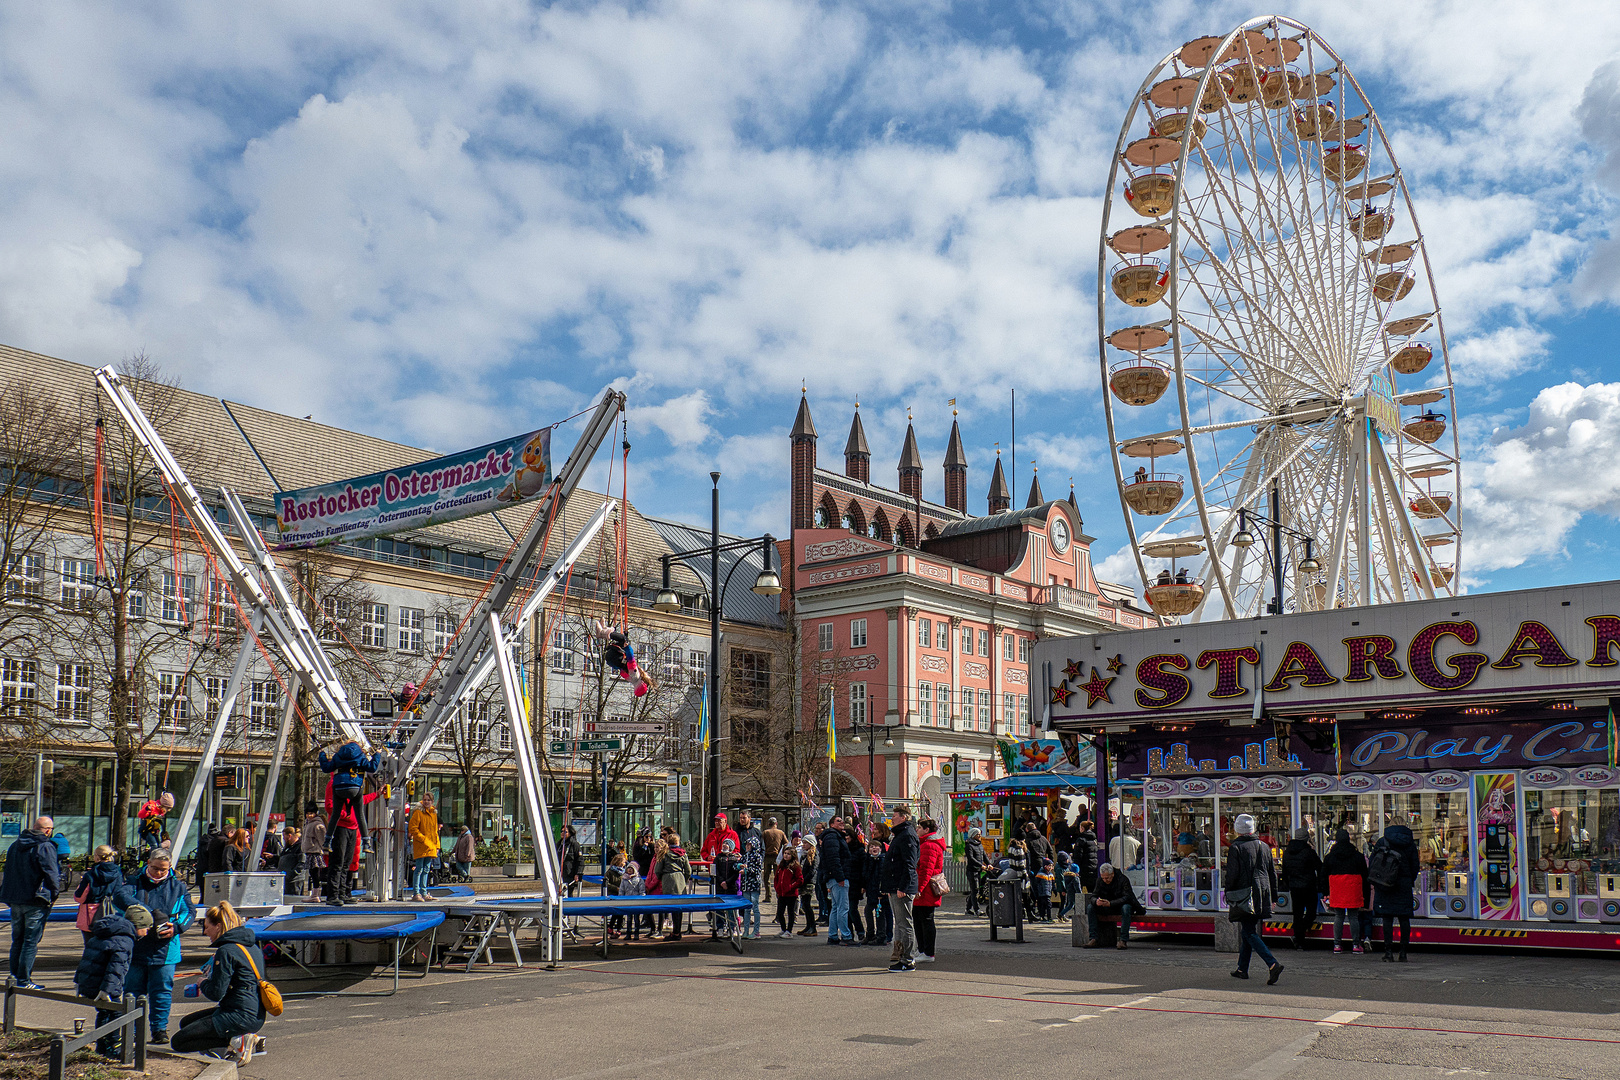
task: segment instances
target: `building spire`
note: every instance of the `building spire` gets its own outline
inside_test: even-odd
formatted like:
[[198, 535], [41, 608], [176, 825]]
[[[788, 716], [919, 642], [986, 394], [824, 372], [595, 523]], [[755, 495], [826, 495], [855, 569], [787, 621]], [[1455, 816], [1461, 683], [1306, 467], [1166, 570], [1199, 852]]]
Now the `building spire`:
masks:
[[1043, 505], [1045, 501], [1040, 486], [1038, 476], [1038, 468], [1032, 458], [1032, 481], [1026, 506], [1028, 508]]
[[1069, 493], [1067, 501], [1071, 507], [1075, 509], [1078, 516], [1078, 508], [1075, 493], [1073, 478], [1069, 477]]
[[1000, 450], [998, 444], [997, 455], [988, 495], [988, 512], [992, 515], [1006, 512], [1010, 507], [1011, 498], [1003, 469]]
[[912, 422], [911, 411], [908, 407], [908, 426], [898, 466], [900, 493], [911, 498], [920, 498], [921, 492], [923, 467]]
[[855, 405], [855, 411], [844, 453], [846, 464], [846, 475], [865, 483], [870, 483], [870, 453], [859, 412], [859, 401]]
[[816, 440], [818, 437], [807, 402], [807, 387], [801, 387], [801, 400], [796, 418], [791, 434], [792, 439], [797, 442], [802, 439]]
[[967, 478], [968, 464], [961, 438], [957, 418], [957, 410], [952, 408], [953, 422], [944, 463], [945, 485], [945, 506], [964, 514], [967, 512]]

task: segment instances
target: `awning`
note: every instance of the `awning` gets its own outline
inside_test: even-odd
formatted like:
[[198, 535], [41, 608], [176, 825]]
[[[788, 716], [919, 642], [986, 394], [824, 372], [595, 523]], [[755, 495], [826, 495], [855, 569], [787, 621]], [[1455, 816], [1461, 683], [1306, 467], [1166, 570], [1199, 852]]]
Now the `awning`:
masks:
[[[987, 794], [1014, 794], [1045, 795], [1056, 792], [1076, 792], [1094, 788], [1096, 783], [1094, 776], [1045, 772], [1016, 774], [979, 784], [969, 791], [951, 794], [954, 799], [981, 798]], [[1141, 787], [1141, 781], [1118, 781], [1111, 785], [1111, 790]]]

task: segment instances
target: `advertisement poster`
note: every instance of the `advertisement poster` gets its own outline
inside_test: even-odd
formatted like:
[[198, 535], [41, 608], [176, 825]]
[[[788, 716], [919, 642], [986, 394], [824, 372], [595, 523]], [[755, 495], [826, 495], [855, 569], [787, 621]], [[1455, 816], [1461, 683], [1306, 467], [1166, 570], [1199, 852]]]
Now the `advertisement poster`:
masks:
[[973, 828], [979, 829], [982, 835], [987, 835], [987, 807], [993, 801], [989, 798], [957, 796], [951, 799], [952, 821], [952, 856], [959, 860], [965, 858], [965, 848], [968, 831]]
[[1479, 917], [1483, 920], [1510, 920], [1519, 918], [1518, 842], [1516, 820], [1516, 774], [1479, 774], [1474, 777], [1477, 812], [1476, 875], [1479, 897]]
[[275, 494], [279, 548], [315, 546], [399, 532], [486, 513], [542, 493], [552, 480], [549, 428], [435, 459], [330, 484]]

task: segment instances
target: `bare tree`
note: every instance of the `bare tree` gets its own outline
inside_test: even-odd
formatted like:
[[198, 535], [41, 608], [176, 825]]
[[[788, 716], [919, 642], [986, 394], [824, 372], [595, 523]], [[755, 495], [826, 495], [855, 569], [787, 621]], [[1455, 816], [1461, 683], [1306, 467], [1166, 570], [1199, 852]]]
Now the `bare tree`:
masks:
[[453, 764], [463, 780], [463, 801], [462, 820], [470, 825], [476, 823], [484, 785], [501, 774], [512, 763], [514, 742], [506, 725], [508, 721], [499, 684], [491, 680], [468, 695], [456, 715], [444, 725], [436, 745], [438, 753]]

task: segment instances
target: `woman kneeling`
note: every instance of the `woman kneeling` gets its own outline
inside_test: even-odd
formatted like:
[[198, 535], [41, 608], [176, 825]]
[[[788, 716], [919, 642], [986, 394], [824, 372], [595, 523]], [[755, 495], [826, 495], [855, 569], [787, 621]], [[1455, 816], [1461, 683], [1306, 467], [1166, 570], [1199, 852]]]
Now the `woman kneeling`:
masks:
[[200, 993], [218, 1005], [186, 1015], [178, 1032], [172, 1037], [172, 1049], [182, 1052], [199, 1052], [229, 1047], [231, 1057], [244, 1064], [257, 1052], [263, 1052], [264, 1040], [256, 1034], [266, 1022], [266, 1012], [258, 985], [265, 964], [253, 930], [249, 929], [227, 901], [208, 909], [203, 922], [205, 932], [217, 950], [205, 970], [189, 978], [202, 978]]

